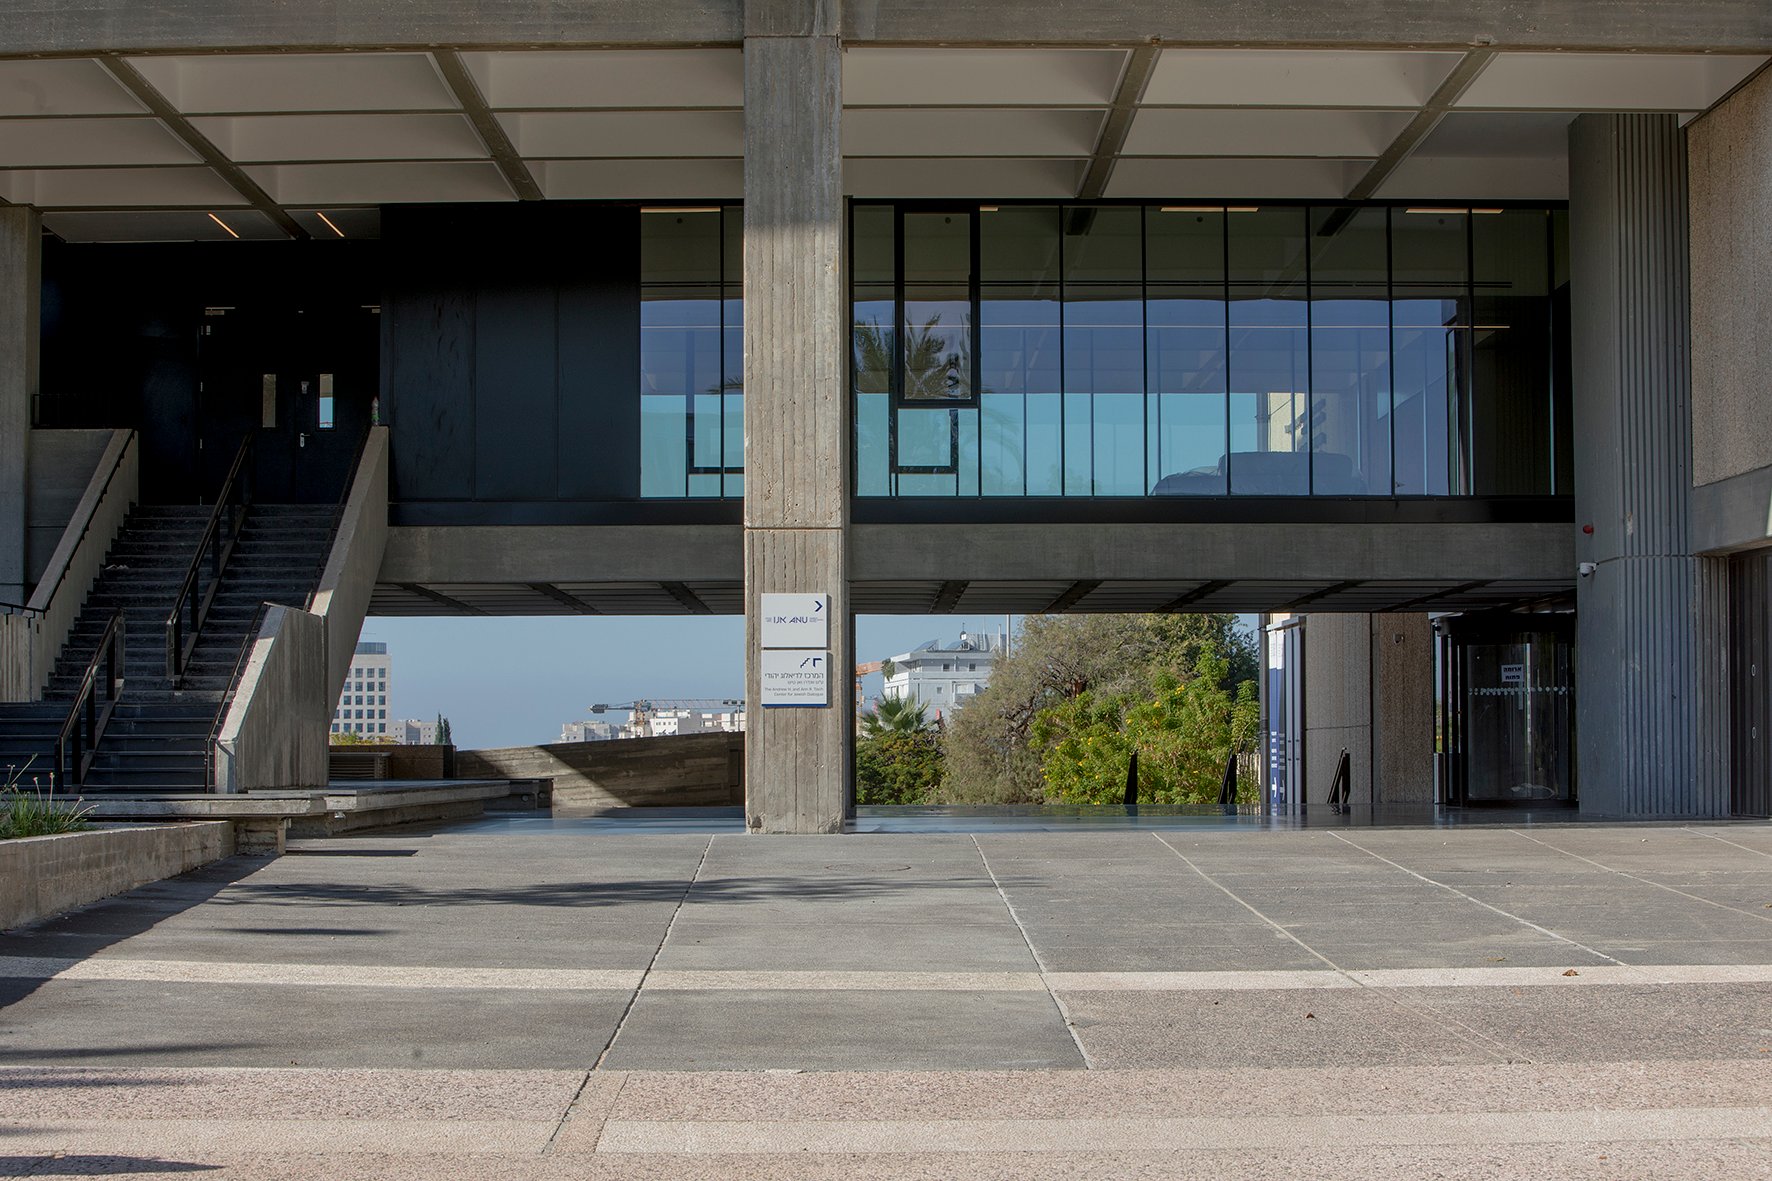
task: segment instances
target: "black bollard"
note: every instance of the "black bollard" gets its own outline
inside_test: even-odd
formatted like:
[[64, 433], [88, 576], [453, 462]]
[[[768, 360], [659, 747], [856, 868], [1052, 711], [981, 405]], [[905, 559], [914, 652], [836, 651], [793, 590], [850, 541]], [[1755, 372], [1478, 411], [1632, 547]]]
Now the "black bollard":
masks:
[[1130, 756], [1124, 790], [1124, 805], [1129, 808], [1136, 808], [1138, 801], [1138, 789], [1137, 778], [1138, 756], [1137, 751], [1133, 750]]

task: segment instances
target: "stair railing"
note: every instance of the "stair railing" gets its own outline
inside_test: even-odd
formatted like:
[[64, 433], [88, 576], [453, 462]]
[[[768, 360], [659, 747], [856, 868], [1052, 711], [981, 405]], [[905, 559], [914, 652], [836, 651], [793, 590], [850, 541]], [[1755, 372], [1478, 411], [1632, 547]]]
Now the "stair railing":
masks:
[[[126, 652], [125, 618], [123, 610], [117, 610], [112, 615], [83, 673], [68, 714], [60, 729], [54, 749], [51, 770], [51, 789], [60, 790], [84, 783], [103, 735], [123, 689]], [[105, 675], [100, 679], [101, 665]]]
[[[239, 446], [165, 623], [166, 675], [173, 689], [179, 686], [238, 538], [251, 502], [250, 457], [255, 436], [248, 434]], [[206, 557], [210, 568], [207, 581], [202, 576]]]

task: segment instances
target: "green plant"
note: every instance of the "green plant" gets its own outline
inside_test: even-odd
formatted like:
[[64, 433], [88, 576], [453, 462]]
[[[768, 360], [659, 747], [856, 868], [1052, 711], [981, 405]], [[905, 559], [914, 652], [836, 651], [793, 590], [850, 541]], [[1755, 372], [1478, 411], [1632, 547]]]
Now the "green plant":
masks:
[[864, 735], [856, 743], [856, 802], [861, 805], [914, 805], [928, 803], [943, 774], [943, 762], [939, 736], [932, 728], [916, 731], [881, 731]]
[[861, 724], [863, 735], [871, 737], [886, 734], [915, 734], [927, 731], [930, 727], [926, 704], [909, 698], [888, 697], [881, 699], [874, 711], [863, 716]]
[[4, 785], [0, 787], [0, 839], [49, 835], [79, 831], [92, 827], [88, 818], [94, 809], [76, 799], [72, 804], [56, 801], [52, 783], [46, 791], [38, 791], [38, 777], [32, 776], [30, 790], [21, 785], [33, 759], [20, 766], [7, 767]]

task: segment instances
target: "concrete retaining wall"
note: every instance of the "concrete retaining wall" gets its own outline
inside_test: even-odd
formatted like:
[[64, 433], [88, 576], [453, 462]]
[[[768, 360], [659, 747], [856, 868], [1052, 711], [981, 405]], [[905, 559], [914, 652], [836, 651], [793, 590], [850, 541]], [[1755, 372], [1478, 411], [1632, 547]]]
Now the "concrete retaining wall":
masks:
[[234, 853], [234, 826], [227, 821], [172, 825], [134, 826], [61, 835], [0, 840], [0, 930], [5, 930], [196, 868]]
[[269, 608], [216, 744], [215, 789], [227, 792], [272, 788], [310, 788], [324, 786], [328, 779], [328, 730], [333, 698], [329, 697], [325, 621], [315, 614], [280, 605]]
[[457, 752], [457, 774], [465, 778], [552, 778], [555, 813], [616, 807], [741, 805], [744, 800], [744, 734], [708, 734], [563, 744]]
[[30, 432], [27, 511], [26, 580], [34, 584], [42, 578], [70, 520], [74, 520], [84, 495], [116, 434], [128, 434], [107, 429], [34, 429]]
[[389, 431], [385, 426], [372, 427], [343, 510], [331, 552], [311, 604], [313, 613], [326, 621], [326, 684], [330, 689], [325, 710], [328, 720], [354, 657], [355, 648], [384, 557], [388, 535], [389, 466]]

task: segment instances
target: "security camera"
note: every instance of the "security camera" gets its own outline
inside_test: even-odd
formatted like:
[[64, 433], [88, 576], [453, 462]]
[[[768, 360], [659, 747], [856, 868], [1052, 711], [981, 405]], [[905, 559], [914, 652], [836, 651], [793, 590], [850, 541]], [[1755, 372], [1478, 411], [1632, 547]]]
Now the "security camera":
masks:
[[1593, 575], [1597, 568], [1597, 564], [1590, 561], [1583, 561], [1578, 564], [1578, 574], [1582, 577], [1589, 577]]

